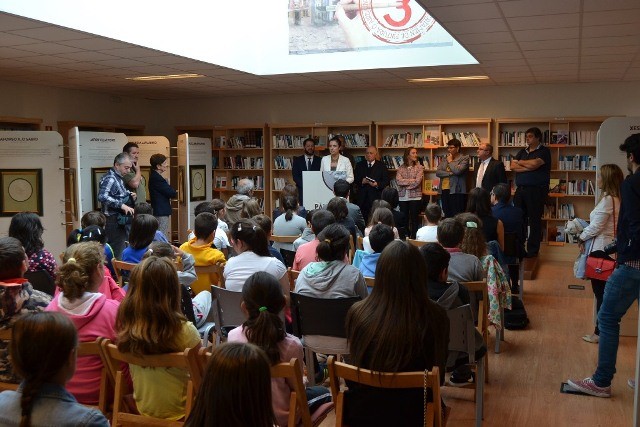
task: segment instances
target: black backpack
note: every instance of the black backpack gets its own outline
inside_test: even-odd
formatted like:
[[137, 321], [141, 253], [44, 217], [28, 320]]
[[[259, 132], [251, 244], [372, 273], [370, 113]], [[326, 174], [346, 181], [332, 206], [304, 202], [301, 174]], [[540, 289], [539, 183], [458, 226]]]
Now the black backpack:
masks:
[[516, 330], [525, 329], [529, 322], [526, 311], [524, 307], [523, 302], [518, 298], [514, 296], [512, 299], [512, 310], [504, 309], [504, 327], [509, 330]]

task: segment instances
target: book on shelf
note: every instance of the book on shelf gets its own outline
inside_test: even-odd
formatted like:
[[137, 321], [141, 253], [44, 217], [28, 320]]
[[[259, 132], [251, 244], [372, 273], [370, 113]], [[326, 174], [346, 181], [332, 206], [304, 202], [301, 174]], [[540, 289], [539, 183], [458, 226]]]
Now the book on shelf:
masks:
[[438, 191], [440, 186], [440, 178], [436, 177], [432, 179], [431, 178], [432, 184], [432, 191]]
[[226, 189], [227, 185], [227, 179], [225, 175], [218, 175], [217, 177], [216, 175], [215, 187], [221, 189]]
[[278, 191], [282, 190], [287, 183], [287, 180], [283, 178], [273, 178], [274, 184], [274, 190]]
[[567, 144], [568, 146], [569, 140], [569, 132], [566, 130], [560, 130], [552, 132], [551, 139], [551, 144]]
[[212, 169], [217, 169], [219, 165], [219, 158], [215, 156], [213, 156], [212, 159]]
[[292, 168], [292, 157], [288, 156], [281, 156], [279, 155], [274, 157], [274, 169], [281, 170], [291, 170]]
[[424, 135], [424, 145], [425, 147], [430, 146], [439, 146], [441, 145], [440, 136], [440, 131], [438, 130], [425, 130]]
[[597, 136], [597, 131], [571, 131], [569, 134], [569, 145], [596, 146]]
[[560, 179], [552, 178], [549, 181], [549, 192], [552, 193], [560, 193]]
[[308, 135], [287, 135], [277, 134], [272, 136], [272, 140], [273, 148], [280, 149], [294, 148], [298, 148], [302, 149], [304, 140], [311, 137]]
[[[369, 135], [362, 133], [345, 133], [340, 135], [344, 137], [345, 143], [346, 148], [364, 148], [369, 146]], [[329, 140], [339, 134], [329, 134], [326, 138]], [[326, 142], [324, 145], [326, 146]]]
[[544, 207], [543, 214], [543, 218], [548, 219], [555, 219], [556, 217], [556, 208], [555, 204], [545, 204]]
[[409, 132], [405, 132], [407, 133], [391, 134], [384, 141], [383, 147], [407, 147], [416, 146], [423, 141], [421, 132], [417, 132], [413, 133]]
[[[499, 145], [504, 146], [524, 147], [527, 146], [526, 139], [526, 131], [500, 131], [499, 134]], [[549, 141], [549, 130], [543, 131], [542, 143], [546, 145]]]
[[449, 140], [458, 139], [461, 143], [463, 147], [470, 147], [477, 146], [481, 143], [481, 139], [478, 133], [472, 132], [442, 132], [442, 142], [444, 146]]
[[433, 180], [431, 179], [424, 179], [423, 182], [423, 192], [432, 192], [433, 190]]
[[242, 179], [250, 179], [253, 181], [255, 190], [264, 190], [264, 177], [262, 176], [233, 176], [231, 180], [232, 186], [232, 188], [236, 191], [238, 182]]
[[562, 179], [561, 178], [559, 185], [559, 189], [558, 193], [568, 194], [567, 193], [567, 184], [566, 180]]

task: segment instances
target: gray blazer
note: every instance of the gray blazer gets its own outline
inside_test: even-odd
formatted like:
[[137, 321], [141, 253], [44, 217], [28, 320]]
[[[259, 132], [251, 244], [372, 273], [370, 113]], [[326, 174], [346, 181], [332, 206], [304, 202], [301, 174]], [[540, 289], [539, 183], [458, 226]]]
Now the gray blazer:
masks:
[[[446, 159], [440, 162], [436, 171], [436, 176], [440, 178], [450, 178], [450, 194], [467, 194], [466, 181], [466, 177], [469, 167], [470, 160], [468, 155], [461, 155], [450, 163]], [[441, 187], [440, 185], [438, 192], [441, 193]], [[446, 170], [448, 166], [450, 171]]]

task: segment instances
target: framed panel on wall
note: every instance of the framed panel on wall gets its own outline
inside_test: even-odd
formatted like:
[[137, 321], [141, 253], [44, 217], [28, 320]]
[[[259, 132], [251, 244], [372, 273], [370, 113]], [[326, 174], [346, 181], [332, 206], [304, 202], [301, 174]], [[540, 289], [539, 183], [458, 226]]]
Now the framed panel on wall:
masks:
[[22, 212], [32, 212], [42, 216], [43, 212], [42, 173], [42, 169], [4, 169], [0, 171], [0, 187], [2, 190], [2, 196], [0, 199], [0, 216], [12, 216], [17, 213]]
[[207, 186], [206, 169], [206, 165], [190, 165], [190, 201], [197, 201], [206, 200], [207, 191], [206, 190]]

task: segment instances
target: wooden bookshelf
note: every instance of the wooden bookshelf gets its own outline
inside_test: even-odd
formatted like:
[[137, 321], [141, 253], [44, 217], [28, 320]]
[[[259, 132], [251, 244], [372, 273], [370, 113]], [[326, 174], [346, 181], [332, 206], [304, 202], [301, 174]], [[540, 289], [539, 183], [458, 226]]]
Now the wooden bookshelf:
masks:
[[269, 183], [271, 190], [269, 200], [269, 214], [279, 205], [279, 194], [282, 187], [287, 183], [294, 184], [291, 169], [293, 158], [304, 154], [303, 141], [310, 137], [316, 139], [316, 152], [318, 156], [328, 155], [328, 140], [337, 135], [343, 135], [346, 141], [345, 146], [345, 152], [352, 155], [356, 163], [364, 158], [366, 147], [374, 141], [374, 127], [372, 122], [346, 122], [340, 123], [288, 124], [270, 124], [270, 132], [269, 145], [271, 149]]
[[512, 185], [512, 191], [515, 191], [515, 174], [510, 169], [510, 160], [525, 146], [524, 133], [529, 127], [539, 127], [543, 134], [543, 143], [551, 150], [551, 174], [550, 191], [543, 216], [543, 240], [550, 245], [562, 245], [565, 241], [556, 241], [558, 230], [567, 220], [576, 217], [587, 219], [595, 204], [596, 180], [596, 149], [597, 131], [606, 117], [576, 117], [572, 118], [516, 118], [496, 119], [496, 128], [494, 146], [494, 155], [504, 162], [508, 178]]
[[423, 185], [423, 194], [428, 202], [436, 202], [438, 197], [437, 187], [434, 182], [437, 165], [447, 154], [447, 142], [453, 138], [459, 139], [462, 143], [461, 153], [471, 157], [470, 171], [467, 175], [467, 188], [472, 188], [474, 166], [477, 162], [477, 148], [480, 143], [491, 143], [492, 118], [472, 118], [470, 119], [448, 119], [380, 122], [376, 122], [376, 143], [382, 160], [388, 166], [393, 186], [396, 171], [405, 149], [409, 147], [416, 147], [425, 169], [425, 175]]

